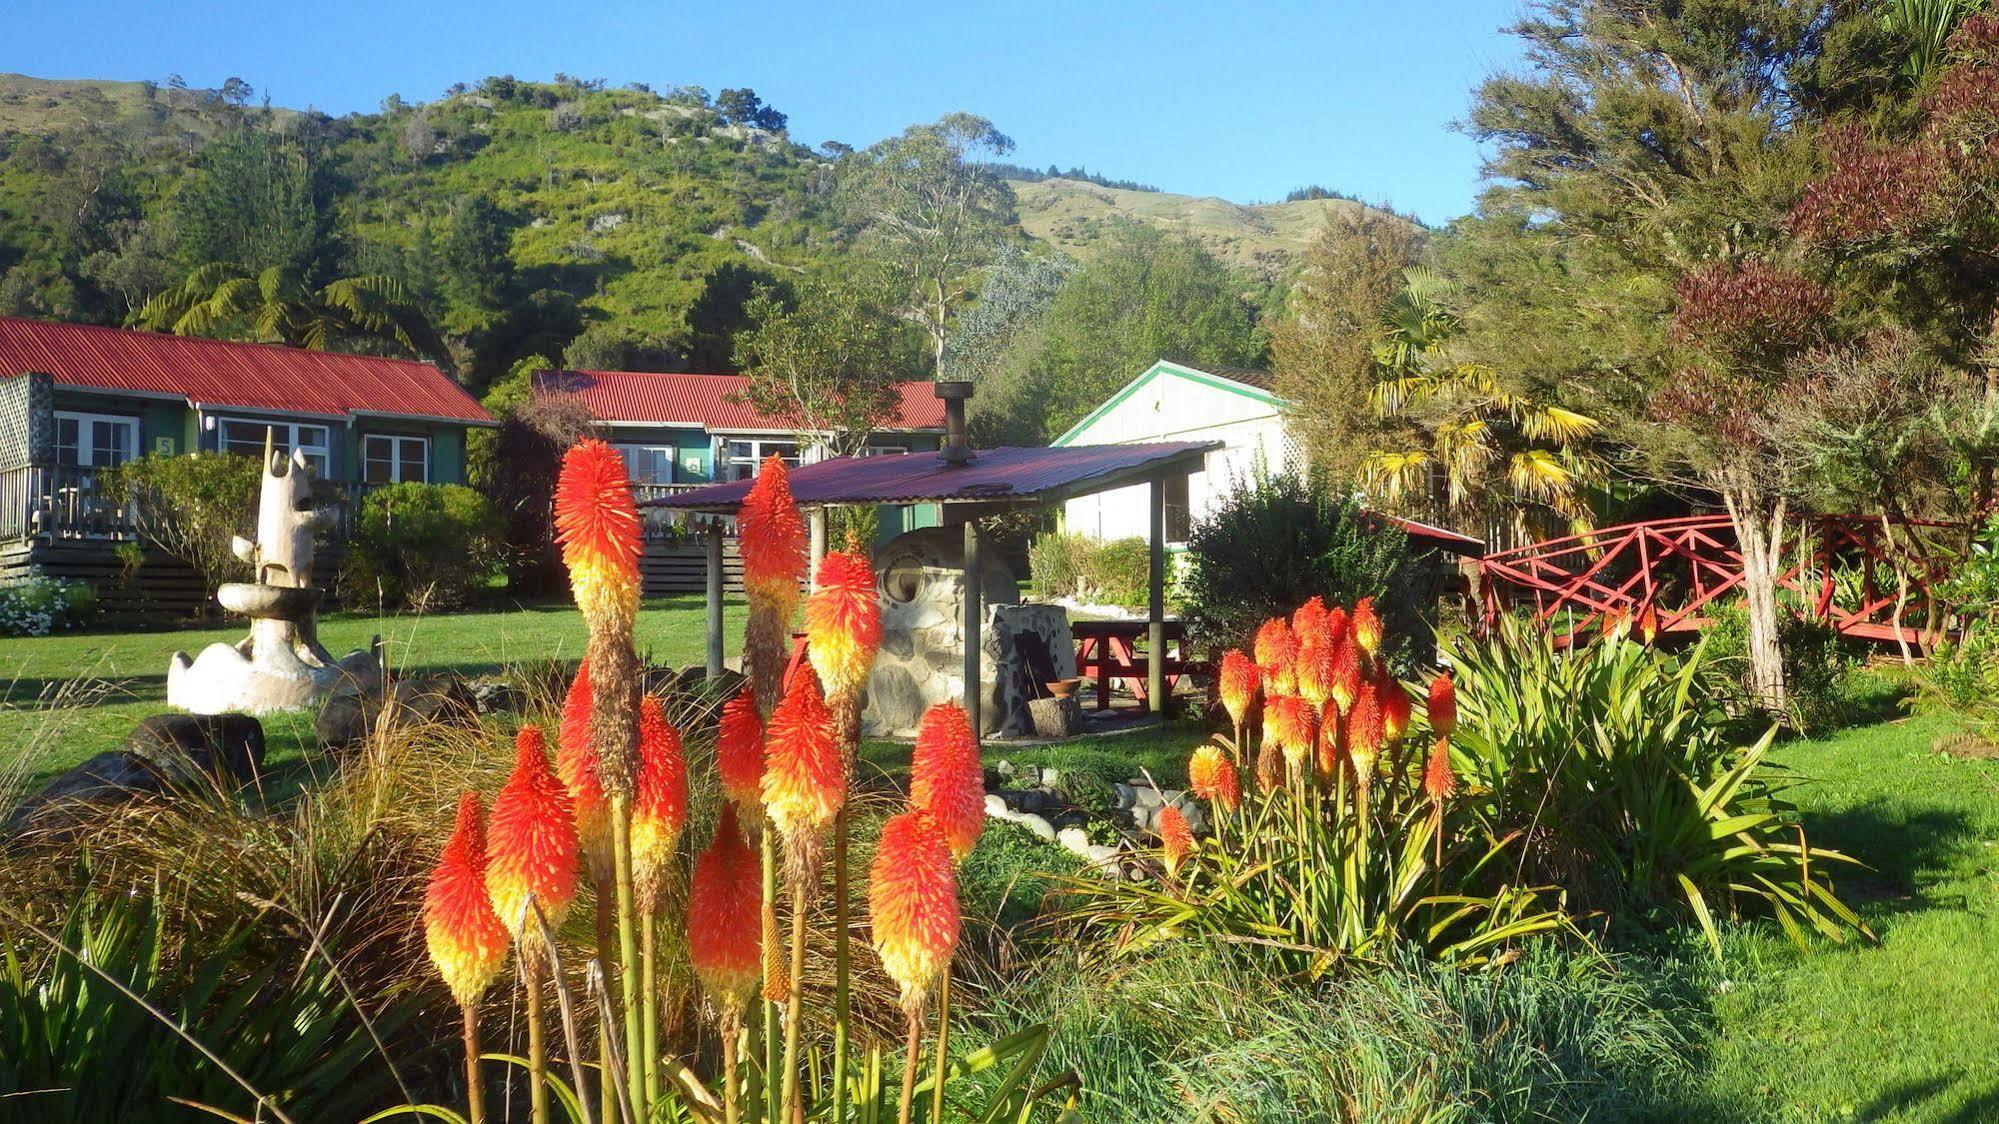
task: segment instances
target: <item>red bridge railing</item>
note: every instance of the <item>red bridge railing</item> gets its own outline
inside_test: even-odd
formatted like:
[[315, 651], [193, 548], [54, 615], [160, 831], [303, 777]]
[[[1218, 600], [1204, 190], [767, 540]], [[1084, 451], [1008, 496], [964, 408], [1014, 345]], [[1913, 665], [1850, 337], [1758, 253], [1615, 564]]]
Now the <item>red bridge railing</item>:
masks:
[[[1727, 515], [1697, 515], [1614, 526], [1489, 554], [1479, 561], [1482, 623], [1489, 628], [1502, 614], [1525, 610], [1568, 635], [1597, 627], [1606, 614], [1639, 614], [1651, 608], [1662, 632], [1691, 632], [1711, 624], [1714, 610], [1733, 596], [1743, 582], [1743, 563], [1732, 522]], [[1919, 644], [1929, 617], [1928, 588], [1948, 571], [1932, 540], [1954, 529], [1952, 524], [1916, 521], [1893, 524], [1901, 541], [1892, 541], [1878, 517], [1832, 515], [1787, 524], [1778, 581], [1805, 614], [1825, 621], [1844, 636]], [[1908, 574], [1906, 591], [1899, 576]]]

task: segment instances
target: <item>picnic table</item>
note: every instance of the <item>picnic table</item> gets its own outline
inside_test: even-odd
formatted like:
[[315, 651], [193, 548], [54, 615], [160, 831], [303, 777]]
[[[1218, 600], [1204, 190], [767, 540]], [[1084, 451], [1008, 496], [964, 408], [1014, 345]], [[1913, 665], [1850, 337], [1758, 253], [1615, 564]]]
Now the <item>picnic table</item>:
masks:
[[[1138, 654], [1147, 637], [1149, 626], [1146, 620], [1076, 620], [1069, 623], [1076, 646], [1077, 676], [1096, 680], [1097, 709], [1109, 709], [1113, 684], [1123, 683], [1141, 702], [1149, 702], [1147, 685], [1152, 653]], [[1185, 624], [1178, 619], [1163, 621], [1165, 692], [1169, 699], [1180, 681], [1195, 669], [1184, 659]], [[1164, 710], [1164, 699], [1156, 709]]]

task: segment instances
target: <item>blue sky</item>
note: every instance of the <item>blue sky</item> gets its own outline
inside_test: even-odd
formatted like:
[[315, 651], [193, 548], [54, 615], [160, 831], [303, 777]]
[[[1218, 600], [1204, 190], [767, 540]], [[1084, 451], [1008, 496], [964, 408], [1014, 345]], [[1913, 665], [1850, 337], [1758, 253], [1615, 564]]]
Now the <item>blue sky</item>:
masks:
[[1076, 165], [1172, 190], [1249, 202], [1277, 199], [1294, 187], [1316, 182], [1441, 221], [1469, 210], [1478, 186], [1478, 152], [1450, 130], [1480, 78], [1517, 60], [1514, 44], [1496, 30], [1517, 16], [1522, 0], [1403, 0], [1399, 2], [884, 4], [592, 0], [586, 3], [438, 0], [301, 4], [142, 0], [4, 0], [0, 68], [41, 77], [183, 78], [199, 87], [240, 76], [277, 103], [338, 113], [373, 109], [392, 91], [412, 100], [433, 98], [451, 84], [500, 73], [543, 79], [559, 71], [612, 81], [752, 87], [790, 117], [795, 139], [866, 144], [912, 123], [963, 108], [989, 117], [1018, 142], [1018, 163]]

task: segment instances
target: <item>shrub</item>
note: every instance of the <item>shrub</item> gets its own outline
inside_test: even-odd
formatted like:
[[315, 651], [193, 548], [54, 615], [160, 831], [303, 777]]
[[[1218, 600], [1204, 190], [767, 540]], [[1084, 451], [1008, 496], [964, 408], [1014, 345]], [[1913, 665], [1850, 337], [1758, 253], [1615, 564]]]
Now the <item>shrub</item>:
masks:
[[463, 606], [472, 592], [495, 573], [499, 560], [500, 522], [491, 504], [474, 490], [458, 485], [407, 482], [388, 485], [369, 493], [362, 502], [340, 577], [343, 598], [354, 603], [376, 602], [411, 609], [448, 609]]
[[1474, 812], [1494, 839], [1518, 835], [1534, 840], [1522, 855], [1522, 872], [1529, 881], [1560, 883], [1576, 905], [1696, 921], [1719, 956], [1716, 914], [1768, 913], [1802, 946], [1805, 924], [1838, 941], [1849, 931], [1872, 934], [1833, 892], [1827, 868], [1854, 860], [1838, 852], [1810, 846], [1774, 769], [1764, 763], [1775, 729], [1746, 747], [1734, 743], [1722, 704], [1730, 688], [1699, 645], [1681, 657], [1653, 649], [1622, 631], [1562, 652], [1547, 632], [1508, 620], [1489, 639], [1456, 641], [1445, 650], [1458, 682], [1459, 718], [1452, 759], [1469, 779]]
[[1431, 632], [1425, 623], [1435, 599], [1435, 579], [1398, 528], [1368, 520], [1351, 499], [1339, 499], [1292, 476], [1258, 476], [1237, 480], [1211, 513], [1194, 528], [1188, 545], [1191, 564], [1181, 583], [1183, 616], [1199, 657], [1210, 660], [1227, 648], [1248, 648], [1256, 627], [1267, 618], [1285, 614], [1315, 595], [1329, 604], [1352, 604], [1362, 597], [1374, 596], [1389, 632], [1406, 645], [1426, 646]]
[[1987, 742], [1999, 737], [1999, 627], [1983, 620], [1971, 620], [1959, 640], [1938, 645], [1916, 676], [1917, 692], [1912, 704], [1921, 711], [1949, 713]]
[[36, 575], [18, 583], [0, 587], [0, 636], [42, 636], [83, 626], [95, 614], [97, 603], [95, 590], [86, 583]]
[[1030, 573], [1037, 595], [1048, 598], [1069, 597], [1085, 603], [1125, 606], [1144, 606], [1149, 598], [1150, 552], [1148, 541], [1136, 537], [1106, 541], [1075, 533], [1049, 532], [1036, 537], [1029, 551]]
[[[1802, 732], [1820, 732], [1851, 724], [1857, 716], [1848, 680], [1862, 663], [1859, 647], [1841, 636], [1827, 623], [1784, 611], [1778, 621], [1788, 696], [1788, 724]], [[1748, 617], [1741, 603], [1733, 603], [1716, 611], [1707, 635], [1706, 658], [1724, 673], [1729, 709], [1740, 714], [1756, 708], [1748, 655]]]
[[107, 500], [132, 506], [140, 534], [168, 555], [186, 563], [201, 575], [206, 588], [211, 589], [223, 582], [248, 578], [251, 567], [233, 554], [232, 538], [255, 531], [262, 469], [259, 457], [219, 453], [201, 453], [190, 456], [147, 454], [106, 473], [102, 479]]

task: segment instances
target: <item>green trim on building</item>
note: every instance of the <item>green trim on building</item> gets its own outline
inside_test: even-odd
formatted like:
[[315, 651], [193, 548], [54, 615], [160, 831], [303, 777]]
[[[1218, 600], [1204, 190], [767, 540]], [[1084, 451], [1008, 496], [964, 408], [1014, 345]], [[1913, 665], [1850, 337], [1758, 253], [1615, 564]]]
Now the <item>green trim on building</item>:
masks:
[[1123, 387], [1109, 399], [1050, 443], [1054, 447], [1066, 446], [1111, 410], [1134, 395], [1140, 389], [1162, 375], [1171, 375], [1213, 388], [1237, 394], [1276, 407], [1282, 407], [1283, 400], [1270, 392], [1166, 360], [1160, 360]]

